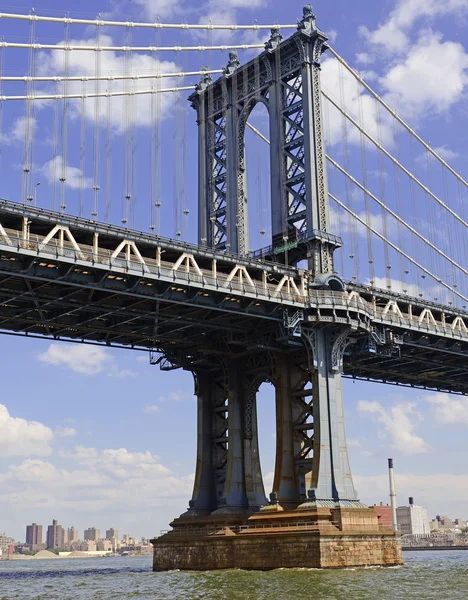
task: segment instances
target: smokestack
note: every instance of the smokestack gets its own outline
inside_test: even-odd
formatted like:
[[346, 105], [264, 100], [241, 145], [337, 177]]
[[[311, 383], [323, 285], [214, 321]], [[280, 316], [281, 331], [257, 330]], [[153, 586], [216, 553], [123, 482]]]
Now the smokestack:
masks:
[[392, 528], [395, 532], [398, 529], [396, 507], [396, 497], [395, 484], [393, 463], [393, 459], [389, 457], [388, 462], [389, 475], [390, 497], [390, 501], [392, 512]]
[[411, 507], [414, 503], [414, 499], [413, 497], [409, 497], [409, 504]]

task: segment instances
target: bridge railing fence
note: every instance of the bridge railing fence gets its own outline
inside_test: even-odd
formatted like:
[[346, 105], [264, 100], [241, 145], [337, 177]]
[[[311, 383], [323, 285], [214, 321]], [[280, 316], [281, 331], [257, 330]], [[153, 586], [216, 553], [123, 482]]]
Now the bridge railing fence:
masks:
[[[254, 279], [245, 279], [242, 283], [232, 279], [225, 273], [217, 271], [215, 277], [211, 270], [202, 269], [201, 274], [192, 269], [187, 272], [181, 268], [174, 270], [174, 263], [145, 256], [143, 260], [113, 256], [114, 252], [110, 249], [96, 248], [81, 243], [78, 247], [67, 239], [51, 238], [45, 244], [46, 236], [29, 233], [26, 237], [22, 231], [4, 229], [5, 234], [0, 236], [0, 246], [32, 251], [56, 258], [64, 257], [76, 261], [83, 261], [92, 265], [102, 265], [116, 271], [129, 272], [144, 276], [151, 275], [182, 285], [194, 284], [203, 289], [213, 289], [233, 294], [232, 302], [238, 301], [241, 296], [253, 297], [258, 299], [302, 306], [306, 308], [316, 306], [323, 310], [328, 307], [332, 312], [332, 319], [336, 317], [335, 311], [339, 309], [355, 311], [357, 318], [363, 315], [380, 323], [434, 333], [442, 333], [461, 338], [468, 338], [468, 327], [464, 319], [436, 321], [432, 312], [431, 318], [421, 319], [421, 310], [416, 314], [381, 306], [369, 301], [357, 294], [350, 294], [329, 290], [304, 289], [304, 296], [288, 292], [286, 287], [278, 291], [278, 284]], [[409, 297], [404, 304], [412, 304]]]

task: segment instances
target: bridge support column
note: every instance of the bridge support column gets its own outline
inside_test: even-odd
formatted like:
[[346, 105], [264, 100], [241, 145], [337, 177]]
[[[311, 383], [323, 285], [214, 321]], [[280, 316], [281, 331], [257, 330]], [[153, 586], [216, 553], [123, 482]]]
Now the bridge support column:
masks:
[[195, 382], [195, 392], [197, 396], [197, 454], [196, 469], [193, 495], [189, 505], [189, 511], [181, 516], [198, 516], [210, 514], [216, 508], [216, 496], [214, 468], [215, 453], [213, 448], [215, 436], [213, 431], [214, 421], [214, 411], [216, 404], [215, 397], [217, 390], [214, 383], [212, 373], [202, 372], [194, 374]]
[[228, 403], [229, 407], [228, 416], [228, 444], [226, 474], [223, 497], [219, 503], [218, 508], [213, 514], [242, 514], [251, 513], [258, 509], [260, 505], [266, 503], [259, 460], [255, 397], [258, 387], [254, 382], [250, 381], [240, 362], [233, 359], [228, 365], [229, 378]]
[[353, 342], [349, 329], [336, 329], [326, 327], [310, 329], [304, 333], [309, 347], [313, 370], [312, 381], [314, 434], [313, 449], [313, 466], [307, 506], [350, 507], [365, 507], [359, 501], [352, 481], [345, 435], [342, 390], [342, 376], [343, 354], [347, 346]]
[[273, 490], [279, 502], [282, 506], [292, 505], [293, 508], [301, 502], [301, 496], [299, 482], [299, 475], [296, 468], [294, 447], [293, 414], [293, 402], [292, 389], [298, 376], [290, 359], [286, 356], [281, 355], [277, 357], [276, 390], [276, 457]]

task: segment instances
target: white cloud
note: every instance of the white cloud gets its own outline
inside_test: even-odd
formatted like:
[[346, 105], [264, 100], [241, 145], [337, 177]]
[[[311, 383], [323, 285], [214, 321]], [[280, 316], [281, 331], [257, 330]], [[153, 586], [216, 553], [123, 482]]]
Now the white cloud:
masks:
[[156, 19], [159, 17], [168, 17], [181, 10], [181, 3], [177, 0], [133, 0], [135, 4], [141, 7], [144, 11], [146, 16], [150, 19]]
[[[387, 148], [393, 146], [393, 139], [392, 116], [386, 111], [380, 109], [377, 103], [357, 82], [353, 75], [343, 68], [335, 58], [326, 58], [322, 64], [321, 83], [326, 92], [339, 104], [357, 121], [362, 124], [368, 133]], [[329, 101], [324, 100], [325, 116], [324, 131], [327, 144], [332, 146], [342, 142], [343, 132], [343, 119], [347, 124], [347, 131], [348, 143], [359, 145], [361, 141], [361, 134], [358, 129], [349, 122]]]
[[[83, 179], [83, 184], [85, 188], [92, 188], [92, 179], [88, 177], [82, 178], [82, 172], [80, 168], [74, 167], [66, 164], [65, 169], [65, 179], [66, 177], [65, 185], [72, 189], [79, 189], [81, 186], [81, 182]], [[44, 175], [48, 182], [52, 184], [60, 179], [63, 173], [62, 162], [62, 156], [56, 156], [46, 163], [40, 168], [40, 172]]]
[[132, 377], [136, 376], [136, 373], [128, 369], [121, 369], [114, 363], [111, 367], [108, 373], [108, 376], [111, 377], [123, 378]]
[[443, 146], [436, 147], [435, 146], [434, 151], [442, 157], [445, 161], [449, 162], [454, 160], [460, 157], [460, 154], [452, 150], [446, 146], [445, 145]]
[[[111, 109], [110, 116], [110, 124], [115, 132], [122, 133], [130, 126], [143, 127], [165, 117], [171, 110], [176, 96], [170, 92], [155, 95], [153, 113], [150, 94], [137, 96], [115, 97], [110, 98]], [[129, 68], [132, 74], [174, 73], [181, 70], [174, 62], [157, 60], [149, 54], [128, 53], [128, 63], [125, 53], [120, 54], [110, 51], [104, 51], [99, 54], [101, 75], [124, 75]], [[70, 50], [69, 55], [69, 76], [95, 76], [95, 52], [91, 50]], [[38, 75], [63, 75], [63, 52], [52, 51], [48, 52], [41, 52], [38, 58]], [[101, 81], [99, 87], [99, 93], [133, 90], [151, 90], [151, 79], [136, 80]], [[97, 117], [95, 113], [96, 103], [95, 98], [90, 98], [85, 101], [85, 114], [87, 119], [105, 125], [107, 121], [108, 98], [99, 98]], [[68, 82], [67, 94], [92, 94], [96, 92], [96, 81]], [[182, 86], [181, 80], [170, 78], [156, 79], [155, 88], [169, 88]], [[95, 38], [70, 40], [71, 45], [93, 46], [98, 44]], [[81, 114], [81, 100], [71, 99], [70, 104], [72, 117]], [[101, 35], [100, 42], [102, 46], [115, 45], [111, 37], [107, 35]], [[55, 87], [43, 90], [55, 94]]]
[[11, 416], [6, 406], [0, 403], [0, 456], [46, 456], [51, 453], [51, 449], [50, 445], [53, 439], [53, 433], [51, 429], [41, 423]]
[[159, 413], [160, 411], [160, 407], [157, 405], [146, 405], [143, 410], [147, 414], [152, 414]]
[[412, 403], [402, 403], [391, 406], [385, 406], [375, 401], [359, 401], [358, 405], [358, 409], [362, 414], [368, 415], [376, 421], [384, 426], [384, 437], [390, 436], [392, 447], [403, 454], [421, 454], [429, 452], [431, 448], [423, 439], [415, 434], [414, 429], [414, 423], [418, 423], [422, 420], [422, 416], [414, 410], [416, 404]]
[[194, 395], [189, 393], [183, 392], [179, 390], [176, 390], [164, 396], [159, 396], [159, 401], [163, 402], [168, 401], [176, 401], [176, 402], [188, 400], [192, 400], [194, 397]]
[[386, 93], [386, 99], [406, 115], [416, 119], [425, 113], [440, 113], [448, 110], [454, 104], [461, 99], [468, 81], [468, 55], [461, 44], [449, 41], [442, 41], [442, 34], [426, 30], [419, 38], [416, 44], [411, 48], [403, 61], [395, 65], [381, 78], [380, 82]]
[[77, 435], [77, 430], [73, 428], [69, 427], [58, 426], [57, 428], [56, 426], [55, 432], [57, 436], [62, 438], [73, 437]]
[[365, 65], [371, 64], [375, 62], [375, 57], [368, 53], [364, 52], [356, 54], [356, 62]]
[[410, 43], [408, 34], [416, 22], [423, 18], [427, 18], [434, 19], [435, 17], [448, 15], [450, 14], [461, 15], [468, 12], [468, 0], [447, 0], [443, 2], [439, 0], [399, 0], [394, 8], [390, 13], [386, 21], [375, 30], [371, 31], [365, 26], [360, 27], [360, 33], [372, 44], [378, 45], [390, 52], [397, 52], [404, 53]]
[[46, 351], [38, 355], [40, 361], [50, 365], [59, 366], [65, 366], [80, 374], [93, 375], [100, 373], [108, 366], [112, 359], [105, 349], [97, 346], [87, 345], [76, 345], [72, 344], [68, 345], [61, 343], [52, 343]]
[[23, 142], [28, 133], [30, 136], [34, 136], [37, 128], [37, 120], [33, 117], [28, 117], [22, 116], [14, 120], [7, 134], [1, 134], [1, 143], [8, 145], [17, 142]]
[[68, 461], [68, 467], [59, 467], [52, 461], [28, 459], [19, 465], [13, 465], [7, 470], [0, 474], [0, 501], [3, 506], [14, 506], [18, 509], [28, 509], [46, 507], [54, 510], [69, 509], [78, 512], [102, 512], [102, 519], [111, 509], [119, 514], [128, 513], [134, 510], [135, 494], [138, 489], [139, 517], [151, 519], [150, 515], [154, 513], [154, 507], [167, 504], [184, 507], [190, 496], [193, 480], [192, 476], [179, 477], [161, 463], [158, 457], [150, 452], [132, 452], [125, 448], [99, 450], [91, 447], [77, 446], [72, 452], [61, 452], [61, 461]]
[[437, 423], [444, 425], [468, 425], [468, 398], [455, 396], [451, 396], [445, 393], [434, 393], [423, 398], [431, 405], [433, 414]]
[[120, 368], [108, 351], [100, 346], [95, 346], [88, 344], [67, 344], [63, 343], [51, 343], [48, 349], [37, 356], [40, 361], [53, 366], [64, 366], [79, 374], [94, 375], [106, 371], [107, 376], [123, 378], [135, 376], [134, 372], [128, 369], [124, 369]]

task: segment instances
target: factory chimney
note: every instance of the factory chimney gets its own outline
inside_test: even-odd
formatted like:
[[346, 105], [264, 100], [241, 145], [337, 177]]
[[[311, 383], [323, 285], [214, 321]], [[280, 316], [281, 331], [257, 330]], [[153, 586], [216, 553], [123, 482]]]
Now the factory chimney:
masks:
[[388, 462], [389, 475], [390, 495], [390, 500], [392, 515], [392, 529], [397, 532], [398, 526], [397, 522], [396, 501], [395, 480], [394, 476], [393, 459], [389, 457]]

